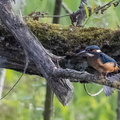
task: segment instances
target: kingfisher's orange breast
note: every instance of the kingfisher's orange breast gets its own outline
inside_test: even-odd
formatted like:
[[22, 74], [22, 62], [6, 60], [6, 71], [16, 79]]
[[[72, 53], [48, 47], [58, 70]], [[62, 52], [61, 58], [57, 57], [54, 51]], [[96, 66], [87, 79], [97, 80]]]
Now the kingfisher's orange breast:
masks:
[[116, 67], [113, 62], [102, 63], [100, 59], [93, 56], [94, 57], [88, 57], [88, 62], [90, 65], [91, 66], [101, 73], [105, 73], [105, 74], [113, 72], [117, 73], [119, 69], [119, 68], [116, 64]]

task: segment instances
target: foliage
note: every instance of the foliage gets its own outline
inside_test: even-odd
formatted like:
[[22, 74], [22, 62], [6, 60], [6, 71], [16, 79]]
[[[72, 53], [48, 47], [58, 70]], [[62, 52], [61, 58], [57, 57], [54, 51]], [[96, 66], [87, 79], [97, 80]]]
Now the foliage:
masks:
[[[19, 83], [11, 93], [4, 99], [0, 102], [0, 120], [43, 120], [44, 103], [45, 97], [45, 88], [46, 84], [44, 79], [37, 76], [26, 75], [25, 74]], [[111, 120], [116, 119], [117, 97], [117, 92], [115, 92], [112, 96], [108, 97], [106, 97], [103, 93], [98, 96], [94, 97], [87, 96], [85, 92], [82, 84], [75, 84], [74, 82], [74, 95], [72, 100], [67, 107], [63, 107], [56, 98], [55, 96], [54, 101], [53, 119], [57, 120], [102, 120], [100, 119], [107, 120]], [[94, 26], [100, 27], [116, 29], [120, 26], [120, 16], [119, 12], [120, 8], [120, 4], [118, 7], [115, 7], [111, 6], [108, 10], [103, 13], [105, 14], [94, 14], [89, 18], [88, 19], [86, 25], [85, 23], [85, 27], [96, 27]], [[24, 11], [24, 15], [27, 15], [35, 11], [48, 12], [48, 14], [53, 15], [54, 5], [55, 0], [26, 0], [26, 5]], [[7, 70], [7, 72], [5, 82], [4, 90], [3, 94], [5, 94], [12, 86], [19, 77], [21, 73], [15, 72], [16, 71]], [[69, 8], [73, 11], [77, 11], [79, 6], [80, 1], [78, 0], [73, 1], [69, 0], [63, 0]], [[97, 6], [105, 4], [106, 3], [110, 1], [108, 0], [90, 0], [88, 5], [94, 8]], [[60, 19], [60, 23], [66, 25], [70, 25], [71, 23], [69, 17], [65, 17]], [[42, 22], [46, 22], [47, 23], [52, 21], [52, 18], [40, 18], [41, 23]], [[92, 85], [91, 92], [95, 93], [95, 92], [99, 90], [97, 85]], [[63, 8], [61, 12], [62, 15], [66, 14]]]
[[[2, 100], [0, 105], [2, 109], [0, 109], [0, 114], [1, 118], [0, 119], [3, 120], [14, 120], [12, 119], [19, 120], [31, 120], [35, 119], [37, 120], [42, 119], [43, 109], [44, 111], [45, 88], [46, 84], [44, 79], [39, 77], [35, 76], [24, 75], [22, 79], [16, 87], [6, 98]], [[20, 77], [21, 73], [15, 72], [16, 71], [7, 70], [6, 78], [5, 82], [4, 91], [3, 95], [4, 94], [12, 87], [16, 80]]]

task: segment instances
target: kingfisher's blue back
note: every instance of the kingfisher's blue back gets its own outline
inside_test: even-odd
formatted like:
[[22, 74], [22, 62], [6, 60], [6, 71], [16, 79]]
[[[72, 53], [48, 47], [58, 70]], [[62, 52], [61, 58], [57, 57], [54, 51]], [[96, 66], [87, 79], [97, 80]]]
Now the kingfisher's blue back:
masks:
[[115, 64], [114, 68], [117, 64], [118, 65], [117, 63], [114, 59], [102, 52], [101, 52], [99, 56], [102, 62], [102, 63], [106, 64], [105, 63], [111, 62]]

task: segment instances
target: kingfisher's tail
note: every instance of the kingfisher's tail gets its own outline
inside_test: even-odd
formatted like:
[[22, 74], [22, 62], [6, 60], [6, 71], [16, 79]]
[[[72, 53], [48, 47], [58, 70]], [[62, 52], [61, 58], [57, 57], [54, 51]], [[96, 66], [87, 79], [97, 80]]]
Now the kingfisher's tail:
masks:
[[118, 72], [119, 74], [120, 72], [120, 65], [118, 65], [118, 69], [119, 67]]
[[110, 96], [113, 92], [113, 88], [109, 87], [104, 85], [103, 88], [103, 90], [106, 96]]
[[[109, 77], [106, 77], [106, 79], [112, 82], [118, 81], [119, 83], [120, 81], [120, 73], [113, 75]], [[103, 86], [103, 89], [106, 96], [110, 96], [113, 92], [114, 89], [110, 87], [106, 86]]]

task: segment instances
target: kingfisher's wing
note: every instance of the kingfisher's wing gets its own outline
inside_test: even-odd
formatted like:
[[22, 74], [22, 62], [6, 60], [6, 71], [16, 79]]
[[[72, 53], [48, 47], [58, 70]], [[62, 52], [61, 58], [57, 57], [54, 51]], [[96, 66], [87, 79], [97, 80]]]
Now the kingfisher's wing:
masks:
[[116, 61], [112, 58], [106, 54], [104, 53], [100, 53], [100, 56], [99, 56], [101, 60], [104, 64], [108, 62], [112, 62], [116, 65], [114, 66], [118, 65]]
[[[100, 53], [100, 56], [99, 56], [101, 60], [104, 64], [107, 63], [114, 63], [114, 66], [118, 65], [116, 61], [112, 58], [104, 53]], [[103, 86], [103, 89], [106, 96], [110, 96], [113, 92], [114, 89], [110, 87], [106, 86]], [[115, 81], [119, 81], [120, 75], [120, 74], [116, 74], [110, 77], [107, 77], [108, 80], [112, 82], [113, 81], [114, 82]]]

